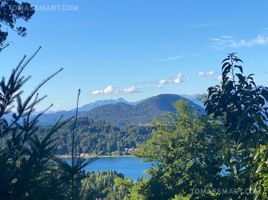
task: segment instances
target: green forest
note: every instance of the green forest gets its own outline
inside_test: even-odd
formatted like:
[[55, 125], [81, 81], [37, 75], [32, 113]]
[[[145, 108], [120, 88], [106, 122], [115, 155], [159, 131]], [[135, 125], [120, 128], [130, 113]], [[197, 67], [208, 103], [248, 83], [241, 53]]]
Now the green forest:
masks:
[[[174, 102], [175, 113], [167, 113], [164, 118], [152, 121], [149, 126], [139, 125], [117, 126], [108, 122], [78, 116], [78, 112], [81, 90], [77, 91], [75, 116], [67, 120], [58, 119], [53, 126], [38, 126], [39, 119], [50, 107], [43, 112], [36, 114], [35, 109], [38, 104], [45, 100], [46, 96], [42, 96], [39, 92], [42, 87], [46, 87], [46, 83], [63, 71], [60, 69], [42, 81], [26, 95], [23, 91], [30, 77], [23, 75], [27, 66], [41, 49], [41, 47], [31, 56], [22, 58], [7, 77], [3, 77], [0, 82], [0, 200], [98, 200], [102, 199], [113, 200], [210, 200], [214, 199], [241, 200], [268, 199], [268, 88], [255, 82], [254, 75], [244, 73], [243, 62], [235, 53], [231, 53], [219, 64], [218, 68], [221, 72], [221, 80], [220, 84], [209, 87], [203, 98], [206, 112], [200, 112], [186, 100], [182, 99]], [[99, 172], [85, 172], [84, 167], [97, 159], [99, 155], [129, 155], [136, 156], [145, 161], [155, 163], [147, 172], [151, 177], [134, 181], [115, 171]], [[23, 8], [31, 8], [31, 4], [23, 2], [19, 3], [12, 0], [5, 0], [0, 2], [0, 23], [6, 25], [21, 36], [26, 36], [26, 28], [15, 25], [19, 20], [28, 21], [34, 14], [34, 9], [21, 9], [19, 13], [7, 7], [13, 5]], [[1, 52], [10, 46], [7, 42], [8, 34], [5, 30], [0, 29]], [[70, 155], [70, 164], [58, 156], [66, 154]], [[86, 159], [79, 154], [86, 153], [94, 155], [91, 159]]]
[[[75, 138], [75, 143], [79, 148], [79, 153], [85, 153], [93, 155], [129, 155], [137, 148], [139, 144], [143, 143], [148, 140], [153, 130], [153, 126], [141, 126], [135, 125], [124, 127], [118, 127], [104, 121], [98, 121], [92, 120], [86, 117], [79, 117], [77, 120]], [[55, 143], [57, 147], [57, 154], [62, 155], [66, 154], [70, 156], [72, 146], [71, 140], [72, 135], [71, 132], [73, 126], [73, 122], [69, 122], [56, 132], [52, 137], [56, 139]], [[51, 127], [40, 127], [38, 131], [40, 136], [45, 135], [50, 131]]]

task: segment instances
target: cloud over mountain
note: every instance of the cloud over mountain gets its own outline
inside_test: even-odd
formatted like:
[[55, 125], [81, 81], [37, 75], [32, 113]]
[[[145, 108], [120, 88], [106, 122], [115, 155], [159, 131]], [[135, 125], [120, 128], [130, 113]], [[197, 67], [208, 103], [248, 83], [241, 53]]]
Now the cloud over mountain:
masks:
[[139, 88], [134, 87], [136, 86], [132, 86], [127, 88], [120, 89], [113, 87], [115, 86], [109, 85], [105, 88], [103, 89], [99, 89], [91, 92], [93, 93], [90, 94], [95, 95], [100, 95], [117, 94], [127, 94], [136, 93], [140, 91]]
[[163, 79], [159, 81], [158, 87], [161, 87], [168, 84], [179, 84], [185, 81], [186, 80], [185, 76], [181, 73], [177, 73], [179, 74], [170, 77], [166, 79]]

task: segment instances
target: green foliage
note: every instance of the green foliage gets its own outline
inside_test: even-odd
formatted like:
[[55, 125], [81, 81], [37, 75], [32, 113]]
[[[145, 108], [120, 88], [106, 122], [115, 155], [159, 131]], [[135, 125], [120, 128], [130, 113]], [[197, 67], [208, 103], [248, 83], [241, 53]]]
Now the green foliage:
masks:
[[177, 195], [171, 200], [189, 200], [190, 198], [190, 196], [186, 196], [185, 198], [185, 196]]
[[[59, 187], [53, 187], [58, 184], [54, 177], [58, 177], [54, 172], [55, 165], [54, 164], [53, 158], [55, 154], [55, 149], [53, 145], [53, 140], [51, 136], [60, 128], [65, 124], [58, 122], [48, 131], [48, 133], [41, 138], [37, 133], [38, 128], [36, 125], [41, 114], [36, 116], [31, 121], [30, 119], [33, 114], [35, 106], [46, 97], [39, 97], [38, 91], [45, 83], [62, 70], [62, 69], [52, 75], [39, 84], [27, 98], [23, 101], [21, 97], [23, 84], [24, 85], [30, 77], [24, 77], [21, 74], [26, 66], [32, 59], [39, 50], [31, 57], [27, 61], [25, 56], [18, 65], [12, 72], [7, 82], [4, 77], [0, 83], [0, 158], [0, 199], [29, 199], [29, 197], [36, 199], [51, 199], [60, 198], [60, 193], [56, 193]], [[52, 190], [52, 186], [54, 192], [46, 194], [48, 190]], [[10, 121], [6, 119], [11, 118]]]
[[[112, 105], [106, 105], [95, 108], [86, 114], [90, 119], [98, 120], [102, 120], [110, 123], [114, 125], [122, 127], [122, 126], [137, 125], [150, 125], [152, 121], [156, 119], [160, 119], [168, 112], [174, 113], [176, 111], [173, 105], [174, 102], [180, 99], [184, 99], [184, 98], [178, 95], [168, 94], [160, 94], [162, 95], [155, 96], [144, 100], [135, 105], [130, 105], [123, 103], [119, 103]], [[188, 100], [185, 100], [194, 106], [196, 110], [200, 110], [202, 113], [203, 109], [202, 108]]]
[[125, 179], [117, 177], [114, 181], [115, 181], [115, 190], [114, 194], [116, 195], [113, 195], [112, 199], [119, 200], [128, 200], [129, 198], [130, 190], [133, 185], [133, 181], [130, 179]]
[[115, 192], [114, 193], [115, 187], [115, 179], [118, 178], [124, 178], [123, 175], [113, 171], [108, 171], [106, 172], [99, 173], [93, 172], [89, 172], [86, 177], [82, 180], [82, 184], [84, 185], [85, 190], [84, 195], [85, 193], [85, 199], [91, 200], [92, 199], [102, 199], [106, 198], [111, 199], [111, 196], [113, 196]]
[[[127, 128], [118, 128], [103, 122], [94, 122], [86, 118], [78, 119], [78, 112], [79, 92], [77, 98], [77, 102], [76, 117], [67, 121], [61, 123], [61, 117], [54, 126], [43, 128], [37, 126], [39, 119], [43, 113], [36, 115], [34, 113], [36, 104], [40, 103], [46, 96], [39, 97], [38, 90], [48, 81], [62, 70], [61, 69], [40, 83], [24, 101], [21, 97], [22, 88], [29, 78], [22, 76], [22, 72], [39, 50], [27, 60], [25, 56], [12, 72], [8, 80], [4, 78], [0, 83], [0, 199], [14, 199], [18, 200], [29, 199], [65, 199], [67, 200], [101, 198], [104, 196], [110, 199], [114, 199], [113, 197], [120, 199], [124, 194], [119, 186], [115, 188], [114, 178], [124, 176], [111, 172], [103, 173], [103, 176], [92, 173], [86, 175], [83, 169], [88, 163], [82, 158], [75, 155], [88, 151], [89, 146], [93, 146], [92, 150], [97, 154], [102, 153], [109, 153], [117, 151], [121, 153], [125, 147], [134, 147], [148, 137], [153, 127], [145, 127], [131, 126]], [[62, 144], [68, 141], [67, 152], [71, 154], [71, 162], [70, 164], [56, 157], [57, 156]], [[94, 159], [89, 160], [89, 162], [93, 161]]]
[[138, 193], [144, 196], [145, 199], [241, 199], [267, 199], [267, 185], [268, 181], [267, 177], [267, 129], [268, 109], [267, 105], [268, 93], [268, 87], [257, 86], [252, 75], [247, 76], [243, 74], [243, 69], [240, 63], [243, 62], [232, 53], [227, 58], [223, 60], [222, 73], [222, 83], [208, 89], [208, 95], [205, 104], [208, 115], [199, 116], [186, 102], [180, 101], [176, 103], [178, 113], [174, 116], [170, 115], [168, 119], [156, 123], [156, 130], [146, 144], [141, 146], [136, 155], [143, 158], [148, 161], [155, 161], [156, 165], [147, 172], [152, 176]]
[[6, 26], [14, 31], [15, 31], [21, 36], [25, 36], [27, 31], [25, 27], [21, 26], [16, 26], [17, 22], [17, 21], [22, 20], [27, 21], [32, 17], [35, 12], [34, 8], [30, 3], [24, 2], [20, 3], [14, 0], [1, 0], [0, 5], [0, 44], [1, 50], [7, 46], [9, 45], [3, 45], [7, 38], [8, 34], [8, 32], [7, 31], [3, 31], [1, 27]]
[[[76, 139], [75, 144], [79, 146], [82, 153], [88, 153], [94, 155], [120, 155], [120, 153], [129, 154], [136, 148], [138, 144], [144, 143], [151, 135], [153, 127], [149, 126], [129, 126], [120, 128], [109, 123], [102, 121], [98, 121], [92, 120], [86, 117], [80, 117], [77, 122], [76, 131]], [[71, 132], [73, 126], [72, 122], [68, 122], [65, 126], [55, 133], [53, 137], [58, 139], [55, 141], [57, 148], [58, 154], [71, 154], [71, 148], [72, 144], [71, 141], [72, 137]], [[40, 135], [46, 134], [50, 127], [40, 127], [39, 132]]]
[[148, 188], [148, 180], [146, 179], [141, 179], [143, 180], [138, 180], [137, 183], [135, 183], [132, 187], [130, 191], [130, 200], [146, 200], [146, 194], [148, 191], [147, 186]]
[[243, 69], [240, 64], [242, 61], [233, 54], [230, 54], [227, 58], [223, 60], [222, 73], [222, 84], [208, 89], [209, 94], [206, 103], [206, 111], [217, 119], [221, 119], [226, 129], [227, 133], [230, 137], [237, 145], [241, 145], [242, 148], [255, 148], [267, 140], [266, 132], [268, 130], [266, 122], [268, 118], [268, 109], [266, 105], [268, 97], [268, 87], [257, 86], [253, 78], [253, 74], [246, 76], [243, 73]]
[[[218, 151], [219, 147], [224, 140], [224, 136], [220, 125], [215, 122], [211, 122], [207, 116], [200, 116], [194, 111], [193, 107], [189, 106], [184, 100], [176, 102], [177, 114], [168, 116], [168, 119], [163, 122], [156, 122], [157, 129], [145, 145], [140, 146], [139, 150], [136, 154], [137, 156], [142, 157], [147, 161], [153, 161], [158, 163], [147, 172], [151, 175], [151, 179], [147, 182], [145, 199], [172, 199], [178, 194], [185, 196], [191, 193], [191, 188], [204, 188], [209, 189], [216, 185], [220, 177], [221, 179], [220, 173], [222, 169], [222, 154]], [[205, 199], [207, 194], [198, 197], [192, 194], [192, 199]]]
[[255, 199], [267, 199], [268, 197], [268, 145], [261, 145], [256, 151], [253, 162], [254, 164], [254, 169], [252, 175], [252, 181], [251, 190], [254, 191], [255, 195]]
[[[208, 89], [207, 99], [205, 103], [207, 114], [200, 115], [192, 105], [182, 99], [175, 103], [176, 114], [169, 113], [162, 121], [155, 121], [153, 126], [138, 126], [118, 127], [103, 121], [91, 120], [87, 117], [78, 118], [79, 91], [77, 99], [76, 117], [65, 122], [58, 121], [53, 127], [37, 127], [38, 119], [42, 114], [33, 116], [34, 106], [46, 97], [39, 97], [38, 90], [49, 80], [61, 70], [44, 80], [24, 101], [21, 97], [22, 88], [29, 78], [21, 75], [24, 69], [34, 56], [29, 59], [24, 58], [12, 72], [7, 82], [4, 77], [0, 83], [0, 199], [60, 199], [73, 200], [77, 199], [86, 200], [97, 199], [120, 200], [149, 200], [222, 199], [268, 199], [268, 158], [267, 131], [268, 107], [267, 109], [268, 88], [256, 85], [252, 75], [247, 76], [243, 75], [243, 68], [238, 64], [242, 61], [232, 53], [223, 61], [222, 72], [222, 83]], [[135, 183], [130, 179], [125, 179], [122, 175], [115, 172], [91, 173], [85, 174], [83, 169], [88, 163], [82, 158], [75, 156], [80, 153], [105, 154], [110, 155], [126, 153], [124, 148], [136, 148], [138, 144], [140, 149], [134, 154], [148, 161], [154, 162], [154, 166], [148, 172], [152, 178], [139, 180]], [[71, 165], [55, 156], [58, 154], [71, 153]], [[147, 140], [146, 144], [140, 144]], [[152, 137], [149, 135], [153, 131]]]
[[[80, 181], [86, 176], [82, 169], [87, 164], [82, 158], [72, 156], [72, 161], [71, 166], [56, 157], [55, 139], [53, 135], [68, 122], [61, 122], [60, 120], [53, 126], [48, 129], [45, 134], [40, 135], [38, 124], [38, 119], [43, 113], [37, 115], [33, 115], [36, 105], [47, 96], [39, 97], [38, 90], [48, 81], [62, 70], [62, 69], [53, 74], [38, 85], [29, 96], [22, 100], [21, 96], [22, 92], [22, 88], [29, 78], [22, 76], [22, 72], [39, 50], [31, 57], [27, 61], [25, 56], [18, 65], [12, 72], [8, 80], [3, 79], [0, 83], [0, 199], [14, 199], [19, 200], [38, 199], [42, 200], [53, 199], [83, 199], [82, 194], [83, 188]], [[72, 135], [75, 136], [75, 124], [74, 122]]]
[[[243, 74], [243, 69], [240, 64], [242, 61], [233, 54], [229, 54], [228, 58], [223, 60], [222, 73], [222, 85], [209, 88], [208, 100], [206, 102], [206, 111], [216, 119], [222, 122], [226, 130], [227, 144], [223, 148], [227, 150], [225, 153], [225, 162], [226, 170], [229, 174], [226, 177], [224, 187], [228, 184], [233, 186], [235, 188], [241, 188], [243, 191], [249, 189], [256, 172], [253, 171], [257, 163], [253, 161], [255, 151], [262, 145], [267, 145], [268, 134], [267, 136], [268, 125], [267, 127], [268, 113], [267, 103], [268, 97], [268, 88], [263, 86], [257, 86], [251, 74], [247, 76]], [[236, 198], [249, 198], [250, 195], [240, 193]]]

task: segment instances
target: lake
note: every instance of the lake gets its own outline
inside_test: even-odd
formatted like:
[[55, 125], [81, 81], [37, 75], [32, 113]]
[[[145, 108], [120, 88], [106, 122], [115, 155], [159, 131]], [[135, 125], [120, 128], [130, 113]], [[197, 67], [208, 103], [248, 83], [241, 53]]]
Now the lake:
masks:
[[139, 178], [145, 178], [150, 176], [144, 173], [144, 171], [149, 169], [152, 165], [152, 163], [144, 162], [142, 162], [140, 158], [134, 157], [104, 157], [96, 160], [91, 163], [87, 166], [86, 165], [85, 170], [86, 172], [90, 171], [101, 172], [109, 170], [114, 170], [118, 172], [123, 174], [127, 178], [131, 178], [135, 181]]

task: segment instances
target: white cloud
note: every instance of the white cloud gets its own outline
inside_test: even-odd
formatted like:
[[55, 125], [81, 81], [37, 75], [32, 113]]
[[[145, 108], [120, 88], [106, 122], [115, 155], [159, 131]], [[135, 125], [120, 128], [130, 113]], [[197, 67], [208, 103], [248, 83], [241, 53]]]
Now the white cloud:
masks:
[[159, 84], [163, 85], [166, 84], [167, 80], [165, 79], [162, 80], [161, 81], [160, 79]]
[[[122, 94], [128, 94], [137, 93], [141, 91], [141, 89], [140, 87], [132, 86], [125, 88], [117, 88], [111, 85], [109, 85], [103, 89], [100, 89], [92, 91], [91, 94], [96, 96], [99, 95], [105, 95]], [[187, 80], [183, 74], [181, 73], [179, 73], [175, 75], [168, 78], [157, 81], [148, 81], [140, 83], [143, 84], [152, 84], [151, 89], [155, 89], [157, 87], [161, 87], [165, 85], [172, 84], [179, 84]], [[143, 87], [142, 87], [143, 89], [145, 88]]]
[[133, 86], [131, 86], [131, 87], [123, 89], [122, 92], [126, 94], [129, 94], [139, 92], [139, 89]]
[[96, 90], [92, 92], [92, 95], [96, 95], [109, 94], [115, 93], [118, 91], [111, 85], [108, 86], [104, 89]]
[[201, 77], [205, 76], [206, 73], [202, 71], [200, 71], [199, 73], [198, 71], [198, 76]]
[[92, 95], [98, 95], [103, 93], [103, 90], [94, 90], [96, 91], [92, 91]]
[[213, 76], [214, 72], [212, 71], [210, 71], [205, 74], [208, 76]]
[[185, 57], [182, 53], [181, 55], [171, 57], [156, 59], [152, 61], [157, 62], [161, 62], [170, 61], [174, 61], [179, 60]]
[[213, 38], [209, 39], [212, 41], [212, 46], [217, 50], [219, 50], [227, 48], [237, 48], [247, 47], [260, 46], [267, 45], [268, 43], [268, 36], [264, 35], [257, 35], [256, 37], [249, 39], [237, 39], [232, 36], [221, 36], [217, 38]]
[[185, 81], [186, 79], [184, 75], [180, 73], [177, 73], [179, 74], [173, 76], [166, 79], [163, 79], [159, 81], [158, 86], [159, 87], [161, 87], [167, 84], [179, 84]]
[[101, 89], [93, 91], [92, 92], [91, 94], [94, 95], [101, 95], [118, 94], [128, 94], [135, 93], [140, 91], [139, 88], [137, 88], [133, 86], [126, 88], [122, 89], [118, 89], [116, 88], [111, 85], [110, 85], [105, 88], [106, 89]]
[[214, 75], [214, 71], [210, 71], [206, 72], [204, 71], [200, 71], [200, 73], [199, 71], [197, 75], [200, 77], [208, 77], [208, 78], [213, 76]]
[[222, 81], [222, 75], [220, 75], [216, 78], [220, 81]]
[[116, 89], [111, 85], [107, 86], [103, 91], [105, 93], [110, 94], [116, 92]]

